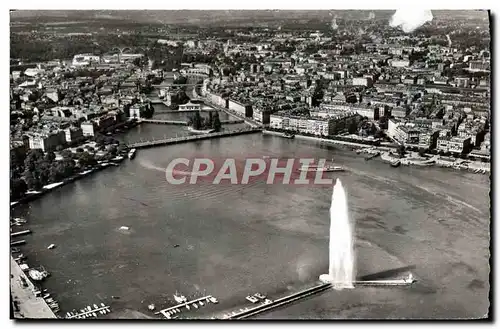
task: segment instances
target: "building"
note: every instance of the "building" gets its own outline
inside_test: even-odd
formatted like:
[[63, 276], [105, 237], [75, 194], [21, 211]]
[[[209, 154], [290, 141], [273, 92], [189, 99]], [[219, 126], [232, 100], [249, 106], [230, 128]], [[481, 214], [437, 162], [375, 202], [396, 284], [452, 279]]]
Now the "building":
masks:
[[86, 121], [81, 124], [80, 127], [84, 136], [94, 136], [97, 130], [96, 124], [92, 121]]
[[391, 59], [390, 64], [392, 67], [402, 68], [409, 67], [410, 62], [408, 61], [410, 60], [392, 60]]
[[470, 137], [465, 138], [459, 137], [439, 137], [437, 140], [437, 150], [440, 151], [458, 153], [464, 153], [469, 151], [471, 147], [471, 141]]
[[100, 56], [95, 55], [91, 54], [78, 54], [73, 57], [72, 64], [74, 66], [86, 66], [94, 63], [97, 64], [100, 62]]
[[245, 104], [238, 101], [230, 98], [228, 101], [228, 109], [229, 109], [238, 113], [246, 117], [252, 117], [253, 113], [251, 104]]
[[469, 64], [469, 71], [474, 72], [485, 72], [489, 71], [490, 64], [489, 61], [470, 61]]
[[371, 87], [373, 84], [373, 82], [371, 78], [367, 77], [356, 77], [352, 79], [352, 85], [356, 86], [360, 86]]
[[42, 132], [29, 134], [29, 149], [40, 149], [45, 152], [51, 151], [55, 150], [57, 146], [65, 144], [65, 133], [61, 130], [62, 131]]
[[257, 107], [253, 109], [253, 119], [258, 122], [264, 124], [270, 124], [270, 110], [266, 109], [262, 109]]
[[131, 118], [140, 119], [141, 117], [141, 113], [140, 115], [141, 110], [139, 106], [136, 104], [129, 108], [129, 117]]
[[189, 102], [188, 103], [179, 105], [179, 110], [188, 110], [197, 111], [201, 110], [201, 104], [197, 104]]
[[222, 96], [222, 95], [207, 91], [206, 97], [208, 101], [209, 102], [214, 104], [217, 106], [225, 108], [228, 108], [228, 99], [223, 97]]
[[68, 143], [70, 143], [78, 141], [84, 138], [84, 136], [83, 131], [81, 127], [80, 128], [74, 127], [69, 127], [71, 128], [67, 128], [64, 130], [65, 136], [65, 141]]

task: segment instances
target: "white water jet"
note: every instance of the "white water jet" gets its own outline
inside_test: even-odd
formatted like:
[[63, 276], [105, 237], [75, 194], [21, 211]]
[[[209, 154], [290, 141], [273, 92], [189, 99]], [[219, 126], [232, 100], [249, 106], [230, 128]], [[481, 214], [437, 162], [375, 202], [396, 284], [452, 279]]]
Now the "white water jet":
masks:
[[348, 212], [347, 197], [341, 182], [338, 178], [333, 188], [331, 208], [330, 209], [330, 230], [329, 253], [329, 273], [320, 276], [320, 281], [332, 284], [333, 288], [338, 290], [354, 288], [353, 284], [354, 274], [353, 234]]

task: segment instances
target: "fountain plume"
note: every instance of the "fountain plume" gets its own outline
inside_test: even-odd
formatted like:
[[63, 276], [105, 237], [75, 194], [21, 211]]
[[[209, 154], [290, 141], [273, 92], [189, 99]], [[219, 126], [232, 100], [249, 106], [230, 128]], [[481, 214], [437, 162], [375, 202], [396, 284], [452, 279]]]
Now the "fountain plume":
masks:
[[330, 230], [329, 253], [329, 272], [320, 276], [320, 280], [326, 283], [332, 283], [333, 288], [339, 290], [347, 288], [353, 288], [354, 266], [353, 237], [352, 228], [349, 219], [346, 193], [342, 185], [341, 181], [337, 179], [333, 189], [331, 206], [330, 211]]

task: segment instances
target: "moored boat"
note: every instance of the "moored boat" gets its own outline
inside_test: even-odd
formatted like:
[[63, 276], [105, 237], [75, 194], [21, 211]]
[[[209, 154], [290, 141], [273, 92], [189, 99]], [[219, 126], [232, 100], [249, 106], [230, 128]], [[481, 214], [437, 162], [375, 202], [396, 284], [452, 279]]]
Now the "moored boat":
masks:
[[194, 127], [188, 127], [188, 131], [192, 134], [199, 134], [197, 135], [207, 134], [215, 132], [215, 129], [198, 130], [193, 128]]
[[134, 158], [136, 153], [136, 149], [134, 148], [132, 148], [128, 153], [128, 157], [129, 159], [133, 159]]

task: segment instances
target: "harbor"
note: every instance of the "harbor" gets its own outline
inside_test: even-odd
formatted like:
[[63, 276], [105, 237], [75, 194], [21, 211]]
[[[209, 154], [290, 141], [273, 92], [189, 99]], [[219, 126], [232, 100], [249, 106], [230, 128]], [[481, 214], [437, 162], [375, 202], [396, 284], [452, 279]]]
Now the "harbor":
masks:
[[[293, 142], [272, 136], [250, 134], [210, 142], [182, 145], [171, 145], [166, 148], [139, 150], [134, 161], [124, 161], [116, 171], [104, 171], [50, 194], [27, 205], [20, 205], [14, 209], [13, 218], [24, 218], [33, 234], [23, 236], [27, 243], [20, 247], [34, 268], [44, 265], [53, 275], [42, 283], [55, 294], [63, 314], [98, 301], [111, 306], [117, 316], [124, 309], [148, 313], [147, 304], [163, 305], [165, 296], [180, 288], [188, 296], [196, 296], [196, 284], [218, 298], [219, 306], [202, 307], [204, 312], [241, 306], [249, 292], [240, 289], [248, 279], [258, 283], [252, 289], [270, 296], [281, 296], [279, 290], [286, 286], [301, 287], [296, 270], [287, 264], [299, 263], [313, 273], [322, 273], [322, 264], [318, 259], [325, 258], [322, 225], [316, 224], [317, 210], [301, 207], [284, 207], [293, 198], [297, 204], [310, 200], [317, 207], [327, 207], [320, 201], [329, 199], [325, 189], [284, 189], [280, 186], [251, 185], [240, 191], [236, 186], [219, 186], [214, 190], [208, 190], [208, 186], [182, 186], [174, 189], [164, 182], [163, 174], [144, 166], [145, 160], [160, 168], [172, 158], [200, 153], [236, 158], [243, 147], [253, 145], [259, 153], [290, 158], [304, 154], [320, 158], [332, 158], [348, 170], [344, 178], [353, 190], [351, 203], [358, 205], [353, 211], [362, 240], [367, 231], [384, 235], [378, 242], [382, 247], [370, 247], [361, 241], [359, 247], [367, 257], [379, 257], [386, 250], [397, 254], [407, 252], [409, 247], [429, 251], [427, 246], [402, 235], [377, 228], [373, 223], [382, 223], [389, 227], [414, 225], [401, 220], [408, 206], [379, 218], [376, 214], [381, 206], [376, 203], [366, 204], [375, 190], [379, 192], [376, 202], [408, 203], [393, 190], [396, 186], [410, 191], [415, 199], [428, 204], [429, 210], [420, 208], [411, 211], [421, 214], [415, 224], [431, 226], [431, 235], [440, 233], [440, 222], [423, 220], [449, 204], [464, 218], [459, 223], [448, 217], [445, 223], [468, 227], [469, 220], [480, 220], [482, 207], [475, 197], [482, 192], [475, 183], [483, 177], [466, 173], [432, 170], [424, 175], [402, 167], [394, 182], [386, 180], [394, 171], [381, 161], [370, 161], [369, 169], [363, 157], [331, 147], [319, 148], [303, 141]], [[471, 206], [446, 198], [444, 188], [433, 187], [435, 194], [428, 198], [416, 186], [423, 183], [436, 185], [435, 180], [475, 187], [474, 193], [461, 200]], [[248, 207], [248, 199], [253, 203], [275, 202], [284, 212], [267, 217], [257, 206]], [[278, 263], [264, 257], [245, 258], [250, 255], [266, 254], [279, 252], [284, 261]], [[376, 272], [367, 260], [360, 260], [360, 270], [364, 273]], [[210, 221], [189, 221], [184, 218], [195, 218], [211, 211]], [[196, 271], [192, 264], [207, 264], [207, 273]], [[392, 249], [389, 238], [403, 240], [397, 244], [404, 250]], [[237, 208], [222, 211], [217, 205], [229, 202]], [[262, 239], [270, 233], [280, 235], [280, 239], [269, 241]], [[250, 215], [238, 221], [241, 209], [249, 209]], [[222, 279], [209, 273], [220, 273], [222, 267], [228, 274]], [[384, 268], [394, 266], [384, 258], [378, 266]], [[83, 206], [89, 211], [75, 213], [69, 210]], [[446, 263], [448, 255], [440, 252], [436, 257]], [[306, 280], [315, 280], [315, 276], [298, 272]], [[203, 312], [193, 306], [190, 311], [197, 317]], [[421, 263], [418, 271], [432, 277]], [[232, 246], [222, 252], [219, 248], [221, 244]], [[46, 250], [49, 243], [58, 246], [53, 250]], [[246, 264], [248, 273], [242, 272], [240, 264]], [[288, 246], [296, 244], [304, 246], [299, 250]], [[367, 293], [361, 288], [358, 293], [363, 298]], [[130, 227], [128, 231], [118, 230], [122, 226]], [[232, 235], [221, 234], [221, 227]], [[259, 218], [267, 218], [264, 222], [255, 222]], [[419, 264], [417, 258], [408, 260]], [[385, 297], [390, 292], [379, 292]], [[264, 275], [262, 267], [269, 269]], [[427, 301], [433, 306], [438, 302]], [[169, 199], [168, 206], [163, 201]]]

